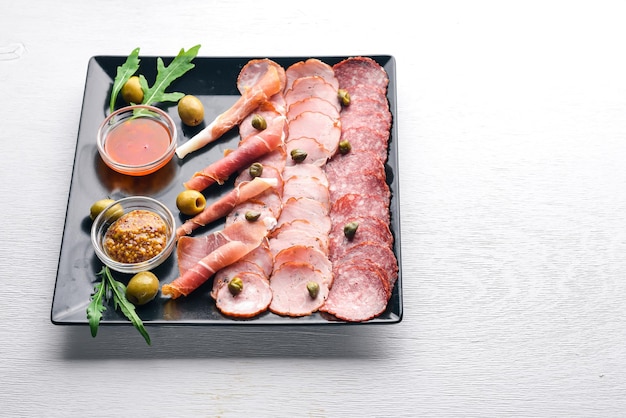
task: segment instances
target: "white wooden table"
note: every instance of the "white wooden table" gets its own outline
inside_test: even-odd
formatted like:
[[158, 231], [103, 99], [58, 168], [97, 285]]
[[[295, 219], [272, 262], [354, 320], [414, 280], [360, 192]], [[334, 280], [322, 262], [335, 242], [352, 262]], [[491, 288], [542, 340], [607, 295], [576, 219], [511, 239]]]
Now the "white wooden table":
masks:
[[[601, 417], [626, 415], [626, 43], [625, 7], [619, 2], [415, 2], [411, 7], [382, 2], [265, 2], [79, 1], [51, 2], [28, 0], [4, 3], [0, 16], [0, 139], [4, 156], [0, 169], [0, 416], [90, 416], [325, 417], [476, 416]], [[323, 327], [149, 327], [154, 345], [147, 347], [131, 326], [102, 327], [94, 340], [86, 327], [55, 326], [49, 320], [88, 60], [92, 55], [126, 55], [138, 45], [144, 55], [166, 56], [200, 43], [202, 56], [246, 56], [393, 55], [397, 61], [404, 319], [391, 326]]]

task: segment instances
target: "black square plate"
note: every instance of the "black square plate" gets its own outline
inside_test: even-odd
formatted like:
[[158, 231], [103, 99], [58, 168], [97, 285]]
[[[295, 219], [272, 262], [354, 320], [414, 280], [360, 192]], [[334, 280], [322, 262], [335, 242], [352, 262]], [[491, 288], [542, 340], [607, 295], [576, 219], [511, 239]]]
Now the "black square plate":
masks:
[[[91, 245], [89, 209], [92, 203], [107, 196], [116, 199], [131, 195], [145, 195], [163, 201], [175, 214], [179, 213], [175, 205], [176, 196], [183, 190], [183, 183], [195, 173], [220, 157], [226, 149], [236, 148], [239, 138], [236, 127], [211, 145], [180, 160], [175, 156], [165, 168], [143, 178], [134, 178], [118, 174], [107, 167], [100, 158], [96, 146], [96, 132], [107, 114], [111, 88], [118, 68], [127, 58], [123, 56], [94, 56], [89, 61], [65, 222], [51, 312], [51, 320], [55, 325], [87, 324], [86, 309], [102, 266]], [[158, 295], [153, 302], [137, 308], [137, 313], [146, 325], [155, 324], [181, 325], [254, 324], [347, 324], [330, 318], [319, 313], [299, 318], [282, 317], [269, 312], [249, 320], [236, 320], [223, 316], [216, 308], [213, 300], [209, 295], [212, 279], [190, 295], [174, 300]], [[193, 61], [195, 67], [171, 85], [167, 91], [178, 91], [197, 96], [204, 103], [206, 124], [234, 103], [240, 95], [236, 86], [237, 77], [242, 67], [254, 57], [196, 57]], [[394, 249], [400, 268], [397, 281], [386, 311], [367, 323], [396, 323], [402, 320], [402, 275], [400, 251], [400, 219], [397, 138], [395, 60], [392, 56], [370, 56], [385, 68], [389, 76], [388, 99], [394, 120], [391, 131], [389, 157], [386, 167], [391, 194], [391, 230], [395, 238]], [[175, 251], [168, 260], [153, 271], [163, 283], [169, 283], [179, 275]], [[206, 125], [190, 128], [181, 124], [175, 104], [158, 105], [168, 112], [177, 124], [180, 143], [188, 139]], [[309, 58], [317, 58], [331, 65], [349, 57], [345, 56], [316, 57], [268, 57], [284, 67]], [[141, 63], [139, 71], [151, 83], [156, 76], [156, 57], [140, 57]], [[102, 324], [116, 324], [129, 323], [125, 317], [110, 306], [103, 315]], [[231, 183], [226, 182], [223, 186], [213, 186], [204, 192], [209, 203], [230, 189]], [[223, 222], [215, 222], [196, 235], [207, 234], [223, 228]], [[131, 276], [113, 272], [116, 279], [126, 283]], [[173, 57], [163, 57], [165, 64], [169, 64]]]

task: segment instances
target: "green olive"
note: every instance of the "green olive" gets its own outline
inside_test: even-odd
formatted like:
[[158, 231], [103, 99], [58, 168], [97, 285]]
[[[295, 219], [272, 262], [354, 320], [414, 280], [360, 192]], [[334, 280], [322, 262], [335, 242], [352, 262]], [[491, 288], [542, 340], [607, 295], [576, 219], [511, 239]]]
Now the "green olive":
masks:
[[[96, 201], [90, 208], [90, 217], [92, 221], [107, 207], [116, 201], [112, 199], [107, 198]], [[123, 207], [119, 204], [113, 206], [107, 211], [107, 215], [110, 219], [112, 221], [116, 220], [124, 214]]]
[[204, 108], [202, 102], [196, 97], [192, 95], [186, 95], [179, 100], [178, 104], [177, 109], [182, 122], [186, 125], [191, 126], [196, 126], [200, 124], [204, 119]]
[[127, 103], [131, 104], [138, 104], [142, 103], [144, 97], [144, 93], [141, 87], [138, 76], [133, 76], [122, 86], [121, 93], [122, 97]]
[[194, 190], [185, 190], [178, 194], [176, 201], [176, 205], [180, 212], [186, 215], [192, 216], [198, 214], [203, 211], [206, 205], [206, 199], [202, 193], [198, 191]]
[[159, 290], [159, 280], [154, 274], [148, 271], [144, 271], [136, 274], [131, 278], [126, 288], [126, 296], [129, 301], [135, 305], [143, 305], [153, 300], [156, 296]]

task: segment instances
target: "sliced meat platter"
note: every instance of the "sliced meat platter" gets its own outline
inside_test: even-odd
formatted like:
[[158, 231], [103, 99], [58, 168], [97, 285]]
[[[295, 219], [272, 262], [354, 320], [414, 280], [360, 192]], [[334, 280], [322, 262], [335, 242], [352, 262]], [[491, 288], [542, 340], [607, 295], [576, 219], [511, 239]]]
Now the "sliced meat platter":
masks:
[[[226, 216], [226, 226], [249, 221], [249, 213], [262, 217], [272, 217], [276, 221], [259, 247], [214, 274], [210, 294], [220, 312], [229, 318], [250, 319], [269, 313], [285, 317], [305, 317], [317, 312], [330, 321], [364, 322], [380, 316], [386, 309], [397, 281], [399, 269], [390, 222], [391, 193], [385, 169], [393, 120], [387, 96], [389, 77], [382, 66], [370, 57], [349, 57], [331, 66], [316, 58], [306, 59], [284, 68], [269, 59], [252, 60], [242, 68], [236, 87], [243, 92], [271, 67], [277, 71], [281, 84], [280, 92], [265, 100], [239, 124], [240, 148], [250, 138], [262, 138], [261, 130], [252, 126], [251, 119], [261, 117], [268, 127], [282, 128], [283, 138], [279, 146], [267, 146], [254, 160], [257, 170], [252, 174], [249, 157], [242, 158], [246, 165], [228, 169], [235, 174], [234, 185], [250, 181], [254, 177], [266, 178], [275, 185], [234, 206]], [[187, 255], [179, 252], [179, 266], [193, 264]], [[202, 179], [194, 178], [185, 185], [191, 187]], [[231, 280], [238, 278], [238, 287], [232, 291]]]

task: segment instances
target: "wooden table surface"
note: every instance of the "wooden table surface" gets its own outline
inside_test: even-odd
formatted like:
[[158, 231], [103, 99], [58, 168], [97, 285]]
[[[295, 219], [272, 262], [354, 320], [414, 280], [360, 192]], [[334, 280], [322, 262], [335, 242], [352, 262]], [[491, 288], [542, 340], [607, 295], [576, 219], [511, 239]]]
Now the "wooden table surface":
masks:
[[[624, 2], [496, 2], [407, 2], [339, 1], [295, 2], [280, 1], [132, 2], [115, 0], [53, 2], [28, 0], [4, 3], [0, 17], [0, 139], [5, 157], [0, 169], [0, 383], [0, 416], [388, 417], [616, 417], [626, 415], [626, 38]], [[89, 57], [96, 55], [126, 55], [137, 46], [143, 55], [169, 56], [200, 43], [200, 56], [268, 56], [393, 55], [397, 63], [397, 101], [404, 317], [394, 325], [335, 327], [148, 327], [154, 344], [147, 346], [131, 326], [102, 327], [94, 339], [86, 326], [53, 326], [50, 314]]]

